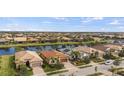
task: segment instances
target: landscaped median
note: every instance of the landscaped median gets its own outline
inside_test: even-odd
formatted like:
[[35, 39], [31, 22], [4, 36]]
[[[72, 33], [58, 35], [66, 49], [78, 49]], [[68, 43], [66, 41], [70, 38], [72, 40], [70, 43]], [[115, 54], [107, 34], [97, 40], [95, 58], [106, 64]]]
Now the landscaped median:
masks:
[[83, 68], [92, 67], [92, 65], [87, 64], [89, 65], [86, 65], [76, 66], [81, 69]]
[[51, 71], [46, 73], [47, 75], [51, 75], [61, 73], [69, 71], [66, 69], [60, 69], [62, 70]]
[[89, 76], [99, 76], [104, 75], [104, 74], [100, 72], [97, 72], [92, 74], [86, 75]]

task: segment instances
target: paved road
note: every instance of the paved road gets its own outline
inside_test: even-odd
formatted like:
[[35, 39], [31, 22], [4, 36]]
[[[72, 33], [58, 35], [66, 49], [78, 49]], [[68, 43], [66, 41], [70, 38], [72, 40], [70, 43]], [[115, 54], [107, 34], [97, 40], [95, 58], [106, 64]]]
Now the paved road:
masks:
[[[97, 65], [97, 72], [101, 72], [105, 75], [108, 76], [112, 76], [112, 72], [109, 71], [109, 68], [110, 70], [112, 66], [116, 67], [116, 66], [112, 65], [114, 64], [109, 65], [101, 64], [91, 64], [94, 66], [90, 67], [79, 69], [73, 72], [66, 72], [59, 74], [55, 74], [55, 76], [61, 75], [68, 76], [74, 76], [72, 75], [77, 76], [84, 76], [95, 73], [95, 68]], [[118, 67], [124, 67], [124, 62], [123, 60], [119, 66], [117, 66]]]
[[43, 69], [39, 66], [31, 68], [33, 69], [33, 75], [36, 76], [46, 76], [46, 74]]

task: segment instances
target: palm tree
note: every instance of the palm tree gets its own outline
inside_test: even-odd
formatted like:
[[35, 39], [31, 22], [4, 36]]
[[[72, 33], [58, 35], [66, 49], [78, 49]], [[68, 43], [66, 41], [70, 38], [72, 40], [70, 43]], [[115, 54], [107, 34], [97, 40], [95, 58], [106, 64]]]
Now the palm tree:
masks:
[[85, 62], [87, 64], [91, 63], [90, 62], [90, 58], [87, 56], [83, 58], [83, 62]]
[[121, 57], [124, 57], [124, 48], [122, 48], [119, 53], [118, 55]]
[[72, 60], [76, 60], [80, 58], [80, 53], [77, 51], [72, 51], [71, 54], [71, 58]]
[[96, 65], [95, 67], [95, 72], [99, 71], [98, 70], [98, 67]]

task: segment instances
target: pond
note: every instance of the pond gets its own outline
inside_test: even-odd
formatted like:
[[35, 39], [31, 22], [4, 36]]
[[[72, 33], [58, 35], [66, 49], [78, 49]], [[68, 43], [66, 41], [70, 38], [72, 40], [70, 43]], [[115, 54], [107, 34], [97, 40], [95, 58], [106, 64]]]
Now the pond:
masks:
[[[65, 51], [65, 49], [71, 50], [73, 48], [77, 46], [78, 45], [60, 45], [52, 46], [48, 45], [50, 46], [42, 46], [28, 47], [23, 48], [26, 50], [34, 51], [38, 52], [48, 50], [54, 50]], [[8, 48], [6, 49], [0, 49], [0, 55], [8, 55], [15, 54], [16, 50], [15, 48]]]
[[0, 55], [10, 55], [15, 53], [15, 48], [9, 48], [5, 49], [0, 49]]

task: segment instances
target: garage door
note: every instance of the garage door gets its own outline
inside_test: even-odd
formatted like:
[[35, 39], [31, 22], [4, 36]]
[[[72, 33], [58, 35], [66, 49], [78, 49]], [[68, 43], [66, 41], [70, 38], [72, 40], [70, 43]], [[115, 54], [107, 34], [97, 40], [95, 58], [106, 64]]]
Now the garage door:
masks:
[[41, 63], [35, 63], [31, 64], [32, 67], [36, 67], [41, 66]]
[[69, 60], [65, 59], [61, 59], [61, 62], [67, 62]]

